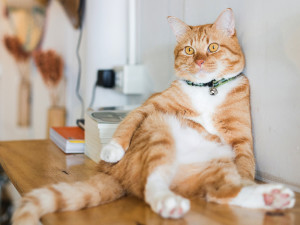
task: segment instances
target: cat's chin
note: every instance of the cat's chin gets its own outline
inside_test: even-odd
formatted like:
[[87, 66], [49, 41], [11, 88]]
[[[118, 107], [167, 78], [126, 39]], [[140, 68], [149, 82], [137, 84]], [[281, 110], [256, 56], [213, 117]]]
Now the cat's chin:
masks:
[[214, 79], [216, 79], [217, 75], [213, 73], [208, 73], [204, 71], [199, 71], [199, 72], [193, 75], [193, 82], [200, 83], [204, 83], [209, 82]]
[[226, 74], [225, 75], [218, 71], [213, 72], [199, 71], [198, 73], [194, 74], [190, 74], [191, 79], [189, 80], [196, 83], [206, 83], [211, 81], [215, 79], [216, 80], [218, 80], [222, 78], [228, 78], [233, 77], [241, 73], [242, 72], [242, 68], [241, 70], [234, 72]]

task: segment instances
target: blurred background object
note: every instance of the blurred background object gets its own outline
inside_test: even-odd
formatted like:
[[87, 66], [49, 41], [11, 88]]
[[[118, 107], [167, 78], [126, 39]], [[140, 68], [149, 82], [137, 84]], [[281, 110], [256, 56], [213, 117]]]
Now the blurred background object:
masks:
[[25, 8], [18, 6], [14, 6], [6, 5], [7, 9], [6, 9], [12, 30], [21, 43], [24, 50], [30, 52], [37, 48], [40, 43], [42, 39], [44, 29], [46, 13], [46, 8], [43, 6], [35, 5], [30, 8]]
[[14, 58], [16, 62], [17, 67], [19, 71], [20, 80], [18, 93], [19, 91], [18, 106], [18, 115], [17, 124], [22, 127], [28, 127], [30, 124], [30, 101], [31, 95], [30, 97], [31, 92], [30, 69], [29, 61], [30, 53], [26, 52], [23, 47], [18, 37], [14, 36], [4, 36], [4, 43], [8, 51]]
[[83, 7], [84, 1], [82, 0], [59, 0], [60, 4], [61, 3], [71, 22], [74, 27], [75, 28], [79, 28], [81, 24], [81, 20], [83, 13]]
[[[63, 61], [61, 57], [53, 50], [44, 51], [38, 50], [33, 53], [35, 63], [41, 75], [46, 86], [49, 91], [49, 95], [51, 103], [50, 107], [48, 110], [48, 119], [46, 132], [49, 139], [49, 131], [51, 127], [56, 126], [60, 127], [65, 125], [65, 114], [66, 112], [64, 104], [65, 97], [63, 92], [65, 85], [65, 81], [63, 73]], [[59, 88], [59, 86], [62, 82], [63, 88]]]
[[13, 35], [5, 36], [3, 40], [6, 48], [15, 60], [19, 71], [20, 79], [18, 94], [19, 93], [17, 112], [18, 113], [17, 124], [21, 127], [30, 127], [31, 107], [31, 71], [29, 59], [32, 51], [38, 47], [42, 39], [45, 21], [45, 6], [33, 1], [13, 1], [5, 1], [6, 4], [5, 9]]
[[10, 184], [8, 179], [1, 166], [0, 164], [0, 224], [3, 225], [7, 225], [11, 224], [11, 218], [13, 211], [13, 200], [12, 202], [13, 197], [10, 195], [15, 194], [15, 191], [10, 191], [11, 184]]

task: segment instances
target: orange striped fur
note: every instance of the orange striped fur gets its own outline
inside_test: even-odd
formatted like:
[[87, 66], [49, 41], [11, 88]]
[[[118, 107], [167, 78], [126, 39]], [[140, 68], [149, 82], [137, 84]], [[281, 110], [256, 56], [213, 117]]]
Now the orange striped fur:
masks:
[[[60, 183], [32, 191], [23, 197], [21, 205], [14, 215], [13, 224], [18, 225], [37, 224], [38, 218], [47, 213], [58, 211], [73, 210], [99, 205], [116, 199], [128, 193], [143, 199], [149, 204], [154, 211], [167, 218], [180, 218], [189, 208], [189, 202], [186, 198], [201, 196], [210, 201], [233, 204], [244, 206], [241, 194], [250, 192], [243, 187], [252, 188], [255, 170], [251, 128], [250, 103], [250, 92], [248, 79], [244, 76], [240, 77], [218, 88], [219, 94], [211, 97], [208, 92], [208, 87], [195, 87], [189, 86], [182, 80], [186, 79], [193, 82], [207, 82], [214, 79], [228, 78], [238, 74], [243, 70], [245, 61], [235, 33], [232, 10], [228, 9], [222, 13], [214, 24], [198, 26], [189, 26], [174, 17], [168, 19], [176, 35], [177, 43], [174, 51], [175, 59], [175, 70], [178, 80], [174, 81], [169, 88], [162, 92], [153, 95], [141, 106], [130, 113], [119, 126], [113, 137], [113, 142], [102, 149], [101, 155], [107, 146], [110, 154], [109, 148], [116, 148], [121, 153], [117, 163], [112, 163], [100, 161], [98, 168], [100, 174], [85, 182], [79, 182], [75, 184]], [[208, 49], [209, 43], [217, 43], [219, 47], [218, 51], [211, 53]], [[261, 204], [261, 195], [254, 192], [253, 200], [257, 198], [257, 207], [268, 207]], [[186, 45], [192, 47], [194, 51], [192, 55], [185, 54]], [[279, 190], [292, 196], [292, 192], [280, 187], [276, 187], [276, 194]], [[291, 197], [289, 207], [294, 204]], [[267, 189], [272, 194], [272, 190], [268, 185]]]

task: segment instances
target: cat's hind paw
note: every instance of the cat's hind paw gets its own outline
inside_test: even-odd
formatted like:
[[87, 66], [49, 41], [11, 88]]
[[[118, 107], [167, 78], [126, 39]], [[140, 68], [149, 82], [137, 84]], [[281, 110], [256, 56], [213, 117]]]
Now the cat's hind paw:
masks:
[[265, 205], [275, 209], [282, 209], [289, 208], [293, 207], [295, 203], [294, 194], [291, 190], [282, 186], [283, 187], [274, 188], [263, 194]]
[[100, 158], [106, 162], [113, 163], [115, 163], [119, 161], [123, 158], [125, 152], [121, 145], [114, 141], [111, 141], [110, 143], [104, 146], [101, 150], [100, 154]]
[[175, 219], [180, 218], [190, 209], [190, 202], [189, 200], [177, 195], [173, 194], [168, 194], [164, 196], [155, 200], [151, 205], [153, 210], [157, 213], [164, 218], [171, 218]]
[[245, 186], [240, 192], [230, 203], [231, 204], [249, 208], [261, 208], [270, 210], [277, 209], [283, 209], [292, 208], [295, 203], [295, 199], [294, 192], [288, 188], [280, 184], [260, 184], [262, 185]]

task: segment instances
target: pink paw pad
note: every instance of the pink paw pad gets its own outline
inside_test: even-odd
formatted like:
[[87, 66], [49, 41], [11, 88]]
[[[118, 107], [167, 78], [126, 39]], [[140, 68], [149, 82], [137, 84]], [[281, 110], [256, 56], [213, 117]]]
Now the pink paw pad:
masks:
[[274, 189], [269, 193], [264, 193], [263, 195], [264, 201], [267, 206], [271, 206], [273, 208], [277, 209], [281, 209], [290, 204], [291, 196], [287, 193], [282, 193], [282, 190], [278, 189]]
[[189, 210], [190, 206], [189, 200], [182, 198], [182, 197], [171, 194], [172, 195], [167, 195], [159, 199], [158, 200], [156, 204], [155, 211], [159, 213], [163, 218], [172, 218], [174, 219], [182, 217], [185, 213]]

